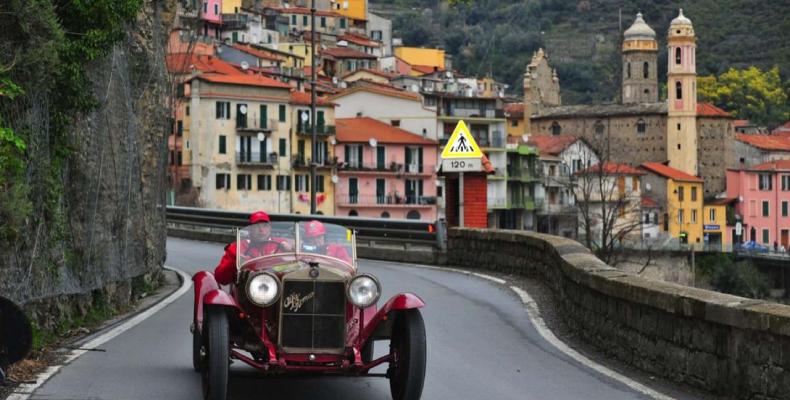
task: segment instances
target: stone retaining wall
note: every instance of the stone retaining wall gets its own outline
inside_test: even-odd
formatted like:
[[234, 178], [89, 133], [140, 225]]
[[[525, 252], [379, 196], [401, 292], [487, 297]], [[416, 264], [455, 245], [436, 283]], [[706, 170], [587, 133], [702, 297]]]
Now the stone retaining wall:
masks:
[[790, 307], [765, 301], [749, 299], [647, 279], [620, 271], [603, 263], [579, 243], [565, 238], [528, 232], [451, 229], [448, 233], [448, 264], [532, 276], [542, 279], [554, 293], [564, 321], [586, 341], [602, 352], [650, 373], [709, 391], [718, 395], [748, 399], [790, 399]]

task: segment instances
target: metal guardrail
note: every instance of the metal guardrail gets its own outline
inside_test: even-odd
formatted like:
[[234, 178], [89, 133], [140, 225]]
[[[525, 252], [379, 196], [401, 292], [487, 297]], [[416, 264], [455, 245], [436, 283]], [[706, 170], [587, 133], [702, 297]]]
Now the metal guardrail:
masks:
[[[392, 219], [378, 219], [351, 217], [340, 217], [316, 215], [284, 214], [269, 214], [272, 221], [296, 222], [314, 220], [340, 225], [355, 230], [358, 238], [364, 240], [373, 241], [377, 240], [406, 245], [427, 245], [443, 251], [446, 245], [446, 229], [443, 221], [438, 221], [434, 223], [419, 221]], [[175, 206], [167, 206], [167, 224], [190, 225], [200, 227], [223, 229], [230, 229], [246, 226], [250, 213]]]

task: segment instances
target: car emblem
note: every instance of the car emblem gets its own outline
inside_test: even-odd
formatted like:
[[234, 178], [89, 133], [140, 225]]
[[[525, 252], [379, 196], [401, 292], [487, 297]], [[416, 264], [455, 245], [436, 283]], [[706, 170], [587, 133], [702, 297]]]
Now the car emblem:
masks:
[[309, 265], [310, 269], [309, 274], [310, 277], [314, 279], [318, 277], [319, 275], [319, 268], [318, 270], [319, 264], [316, 262], [310, 262]]
[[284, 307], [292, 312], [297, 312], [303, 305], [307, 301], [314, 297], [314, 291], [302, 297], [296, 292], [292, 292], [291, 294], [287, 296], [284, 303]]

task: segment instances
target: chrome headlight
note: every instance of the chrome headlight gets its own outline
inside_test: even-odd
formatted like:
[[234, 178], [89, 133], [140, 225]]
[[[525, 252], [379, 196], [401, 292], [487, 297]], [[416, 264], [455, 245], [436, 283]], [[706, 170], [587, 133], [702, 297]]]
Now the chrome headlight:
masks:
[[370, 275], [362, 274], [353, 278], [348, 285], [347, 294], [349, 300], [355, 305], [361, 308], [366, 308], [376, 303], [380, 296], [381, 290], [381, 286], [377, 279]]
[[247, 295], [251, 302], [258, 306], [265, 307], [272, 305], [278, 300], [281, 291], [280, 282], [274, 274], [267, 272], [262, 273], [254, 274], [248, 280], [246, 287]]

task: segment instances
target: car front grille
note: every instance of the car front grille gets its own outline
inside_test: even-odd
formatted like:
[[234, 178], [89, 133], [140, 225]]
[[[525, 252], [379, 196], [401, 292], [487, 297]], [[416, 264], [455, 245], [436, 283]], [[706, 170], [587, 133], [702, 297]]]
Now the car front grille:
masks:
[[284, 291], [280, 302], [281, 306], [281, 324], [280, 345], [286, 348], [308, 350], [317, 349], [342, 349], [345, 345], [345, 283], [335, 281], [329, 282], [323, 281], [285, 280], [283, 284]]

